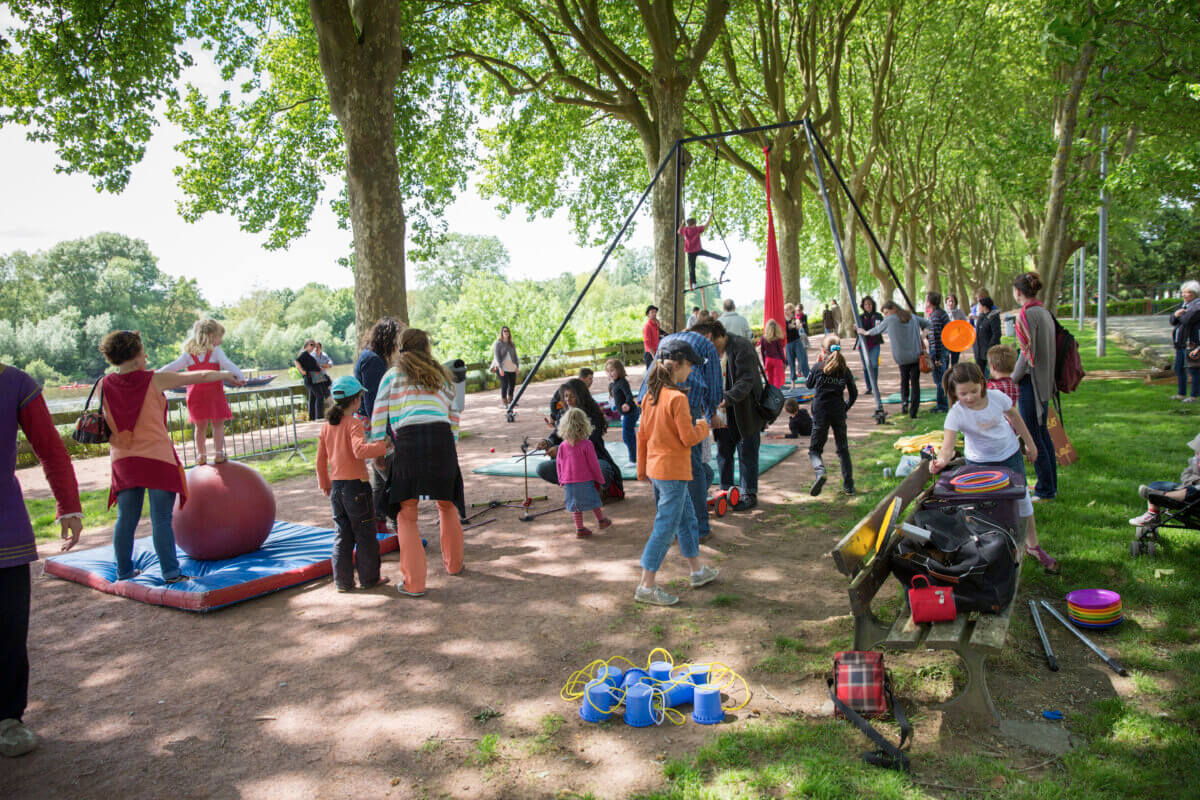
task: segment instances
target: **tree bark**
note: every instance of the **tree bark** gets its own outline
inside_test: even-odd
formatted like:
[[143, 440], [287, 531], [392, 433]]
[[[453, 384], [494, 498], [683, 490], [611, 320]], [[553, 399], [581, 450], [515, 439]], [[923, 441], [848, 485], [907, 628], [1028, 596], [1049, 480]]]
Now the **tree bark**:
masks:
[[317, 38], [319, 59], [330, 96], [332, 110], [339, 123], [347, 144], [347, 194], [354, 245], [355, 305], [356, 330], [362, 332], [385, 314], [407, 321], [405, 266], [406, 223], [395, 142], [395, 84], [411, 55], [405, 46], [399, 6], [387, 0], [359, 0], [353, 4], [340, 0], [308, 0]]

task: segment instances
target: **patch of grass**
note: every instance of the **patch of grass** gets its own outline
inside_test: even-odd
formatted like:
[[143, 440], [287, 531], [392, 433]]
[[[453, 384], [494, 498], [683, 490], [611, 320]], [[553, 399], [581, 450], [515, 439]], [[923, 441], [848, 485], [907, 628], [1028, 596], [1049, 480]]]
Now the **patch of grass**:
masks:
[[469, 763], [480, 767], [489, 765], [499, 758], [498, 748], [499, 742], [499, 736], [495, 733], [484, 735], [480, 741], [476, 743], [475, 752], [470, 755], [468, 759]]
[[486, 706], [478, 711], [473, 715], [473, 719], [478, 723], [485, 724], [492, 719], [503, 716], [503, 712], [497, 710], [490, 706]]
[[[244, 463], [255, 468], [271, 483], [306, 475], [313, 475], [313, 486], [316, 491], [315, 462], [316, 445], [314, 440], [302, 442], [301, 451], [307, 460], [293, 456], [289, 462], [290, 452], [262, 459], [253, 459]], [[56, 506], [53, 498], [26, 499], [25, 504], [33, 524], [37, 543], [45, 543], [60, 539], [60, 526], [55, 522]], [[109, 489], [80, 492], [85, 528], [109, 527], [116, 523], [117, 507], [108, 508]], [[143, 512], [143, 519], [148, 518], [148, 508]]]
[[710, 601], [710, 605], [717, 608], [726, 608], [734, 606], [740, 598], [736, 595], [728, 594], [718, 594]]
[[[1200, 425], [1197, 409], [1172, 403], [1170, 386], [1147, 386], [1136, 380], [1093, 380], [1064, 398], [1064, 425], [1081, 461], [1059, 470], [1059, 499], [1036, 506], [1037, 527], [1044, 546], [1062, 562], [1062, 576], [1049, 576], [1027, 561], [1020, 598], [1060, 598], [1073, 587], [1100, 586], [1121, 592], [1129, 620], [1106, 635], [1103, 646], [1134, 672], [1132, 697], [1101, 700], [1069, 718], [1069, 726], [1085, 743], [1043, 774], [1018, 771], [1021, 764], [965, 753], [955, 745], [934, 753], [913, 753], [922, 775], [963, 790], [947, 793], [906, 775], [870, 768], [857, 759], [866, 742], [845, 722], [808, 720], [758, 721], [709, 741], [693, 758], [668, 763], [663, 771], [669, 783], [646, 800], [687, 800], [711, 797], [915, 797], [1074, 798], [1113, 800], [1130, 797], [1177, 796], [1200, 767], [1200, 751], [1194, 745], [1200, 721], [1200, 597], [1191, 589], [1200, 579], [1200, 532], [1165, 530], [1168, 546], [1157, 559], [1131, 559], [1127, 545], [1133, 533], [1125, 520], [1145, 507], [1135, 494], [1138, 482], [1175, 479], [1190, 456], [1185, 443]], [[882, 477], [875, 461], [894, 466], [900, 454], [891, 447], [896, 437], [939, 429], [943, 418], [923, 412], [917, 419], [890, 417], [889, 425], [854, 446], [854, 461], [863, 466], [859, 507], [847, 510], [839, 496], [799, 504], [787, 512], [799, 523], [828, 534], [831, 544], [899, 481]], [[829, 622], [835, 640], [818, 650], [795, 638], [776, 637], [772, 652], [755, 667], [758, 671], [792, 674], [827, 673], [830, 652], [850, 646], [848, 616]], [[945, 695], [964, 679], [957, 661], [952, 657], [908, 669], [892, 661], [893, 676], [903, 694]], [[1104, 359], [1095, 358], [1095, 331], [1076, 332], [1086, 370], [1144, 368], [1144, 364], [1111, 343]], [[1017, 642], [1036, 643], [1029, 625], [1018, 617], [1010, 631], [1010, 651]], [[1022, 659], [994, 658], [991, 669], [1021, 669]], [[876, 609], [885, 618], [896, 611], [898, 594]], [[1018, 713], [1004, 697], [994, 699], [1010, 716]], [[1155, 575], [1155, 569], [1174, 569], [1168, 580]], [[884, 735], [895, 737], [894, 725], [887, 722]], [[829, 518], [812, 516], [818, 508]]]
[[445, 743], [442, 739], [435, 737], [430, 737], [423, 742], [420, 748], [420, 752], [424, 755], [431, 755], [441, 750]]
[[542, 716], [539, 722], [540, 732], [534, 736], [529, 751], [534, 754], [544, 753], [552, 749], [553, 739], [567, 722], [560, 714], [550, 713]]
[[650, 632], [656, 641], [662, 641], [666, 636], [666, 626], [660, 623], [656, 623], [650, 626]]

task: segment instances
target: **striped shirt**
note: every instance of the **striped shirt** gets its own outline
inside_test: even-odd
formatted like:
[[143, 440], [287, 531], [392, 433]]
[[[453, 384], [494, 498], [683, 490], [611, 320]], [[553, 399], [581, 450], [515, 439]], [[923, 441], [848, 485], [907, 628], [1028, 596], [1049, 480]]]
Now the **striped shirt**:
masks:
[[448, 422], [456, 439], [459, 426], [459, 414], [453, 407], [453, 393], [449, 382], [436, 392], [430, 392], [411, 381], [408, 376], [393, 366], [384, 375], [380, 382], [372, 414], [368, 439], [374, 441], [386, 438], [388, 426], [395, 430], [407, 426]]

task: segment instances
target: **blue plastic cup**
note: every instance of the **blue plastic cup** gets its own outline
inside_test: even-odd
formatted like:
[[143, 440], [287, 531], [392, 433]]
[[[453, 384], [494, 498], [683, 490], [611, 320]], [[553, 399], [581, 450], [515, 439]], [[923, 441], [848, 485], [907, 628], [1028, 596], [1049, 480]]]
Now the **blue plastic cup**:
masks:
[[647, 682], [650, 678], [649, 674], [644, 670], [633, 668], [625, 672], [619, 687], [627, 691], [631, 686], [641, 683]]
[[672, 664], [664, 661], [651, 662], [650, 669], [650, 677], [659, 682], [666, 683], [671, 680]]
[[711, 666], [707, 664], [692, 664], [688, 670], [688, 679], [695, 687], [709, 682], [711, 670]]
[[725, 713], [721, 705], [720, 688], [713, 684], [705, 683], [695, 687], [694, 693], [692, 718], [696, 723], [708, 725], [720, 723], [724, 720]]
[[649, 684], [641, 683], [628, 688], [625, 697], [624, 722], [631, 727], [649, 727], [656, 723], [654, 716], [652, 704], [656, 692]]
[[612, 693], [612, 687], [603, 680], [595, 679], [585, 685], [585, 695], [580, 708], [580, 717], [586, 721], [596, 723], [606, 721], [611, 715], [615, 699]]
[[687, 703], [692, 702], [694, 685], [689, 678], [689, 670], [685, 667], [678, 667], [671, 672], [669, 680], [661, 688], [665, 694], [664, 701], [666, 706], [673, 707]]
[[606, 666], [597, 670], [595, 678], [602, 680], [615, 688], [621, 685], [623, 673], [619, 668], [612, 666]]

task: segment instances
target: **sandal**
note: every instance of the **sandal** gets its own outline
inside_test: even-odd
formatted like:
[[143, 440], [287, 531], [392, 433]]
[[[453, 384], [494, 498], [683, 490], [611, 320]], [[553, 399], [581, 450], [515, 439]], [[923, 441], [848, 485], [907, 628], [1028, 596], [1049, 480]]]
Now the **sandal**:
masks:
[[205, 454], [201, 454], [196, 457], [195, 466], [202, 466], [207, 464], [207, 457]]
[[1048, 574], [1057, 575], [1060, 571], [1059, 563], [1052, 557], [1040, 546], [1025, 546], [1026, 554], [1032, 556], [1036, 557], [1043, 567], [1044, 571]]
[[214, 458], [214, 463], [217, 464], [225, 463], [228, 460], [224, 452], [220, 451], [217, 451]]

